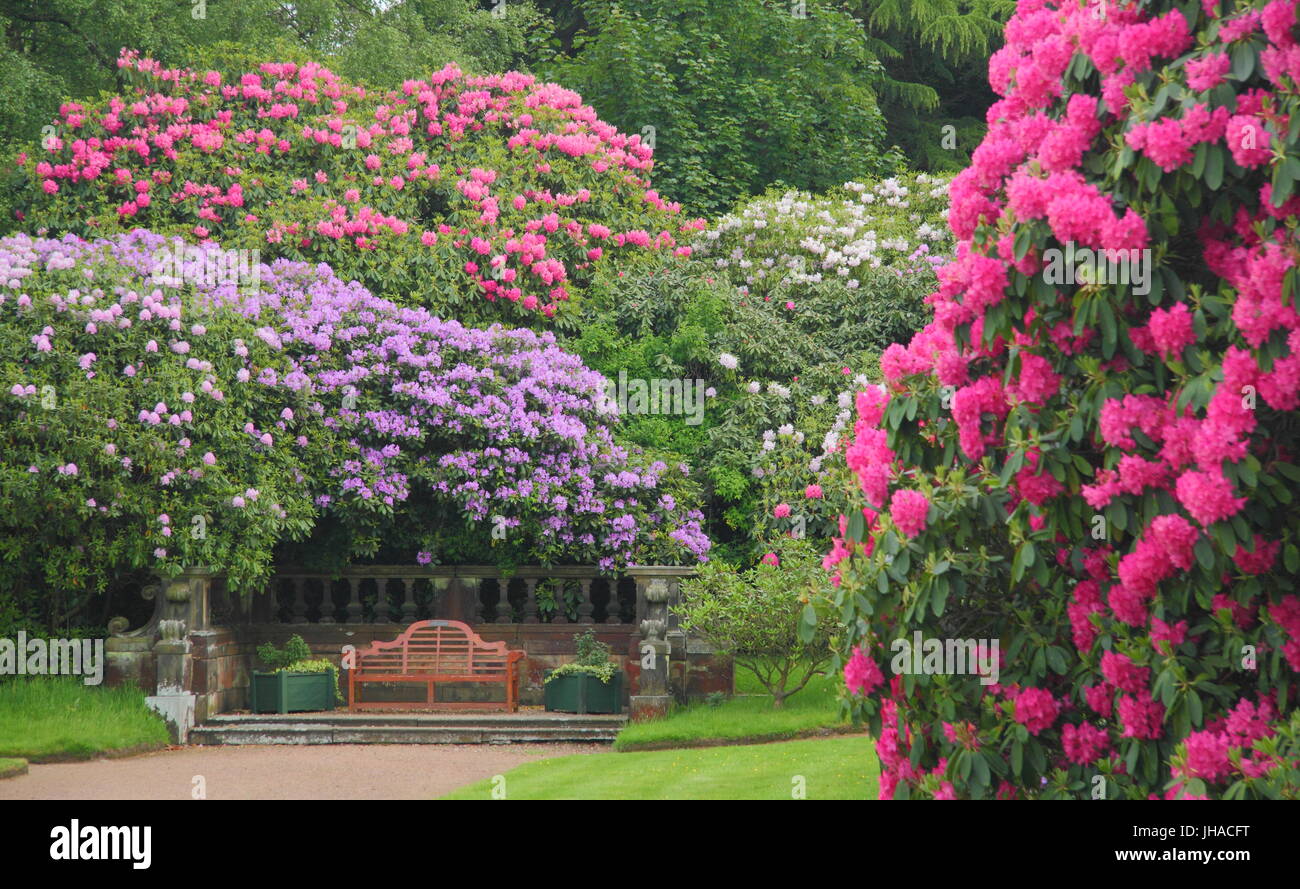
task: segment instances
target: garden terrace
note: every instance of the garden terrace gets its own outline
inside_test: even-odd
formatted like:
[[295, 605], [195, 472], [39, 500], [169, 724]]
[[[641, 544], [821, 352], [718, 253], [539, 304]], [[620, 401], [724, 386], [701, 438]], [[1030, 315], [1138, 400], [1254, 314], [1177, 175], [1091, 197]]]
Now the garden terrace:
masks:
[[[647, 590], [657, 580], [666, 581], [672, 599], [678, 594], [678, 582], [693, 569], [669, 567], [635, 567], [622, 577], [603, 576], [593, 567], [520, 567], [508, 574], [490, 566], [385, 566], [352, 566], [335, 575], [298, 567], [282, 568], [261, 594], [242, 597], [227, 590], [222, 578], [194, 568], [144, 591], [155, 602], [155, 614], [143, 627], [128, 632], [121, 618], [110, 626], [108, 681], [132, 679], [182, 708], [193, 707], [192, 721], [202, 724], [213, 715], [247, 709], [250, 675], [257, 667], [256, 648], [265, 642], [283, 643], [294, 633], [305, 639], [313, 654], [340, 664], [346, 646], [363, 647], [396, 637], [417, 619], [463, 620], [484, 640], [527, 652], [521, 671], [520, 701], [525, 707], [541, 705], [544, 673], [574, 658], [574, 635], [589, 626], [611, 648], [614, 662], [626, 672], [631, 696], [641, 692], [640, 650], [643, 643], [642, 619], [661, 615], [662, 603], [647, 601]], [[697, 698], [731, 687], [731, 667], [681, 631], [670, 617], [656, 632], [671, 646], [669, 686], [678, 699]], [[488, 702], [501, 694], [496, 687], [467, 688], [448, 683], [439, 687], [440, 701]]]

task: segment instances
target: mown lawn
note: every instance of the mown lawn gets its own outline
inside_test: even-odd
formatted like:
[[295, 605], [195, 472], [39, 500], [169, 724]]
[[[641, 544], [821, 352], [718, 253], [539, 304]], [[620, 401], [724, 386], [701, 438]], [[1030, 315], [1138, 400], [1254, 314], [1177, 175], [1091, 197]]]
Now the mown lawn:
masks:
[[840, 680], [838, 676], [814, 676], [803, 690], [785, 701], [781, 710], [773, 709], [771, 698], [749, 671], [736, 669], [736, 696], [715, 705], [701, 702], [678, 710], [661, 719], [628, 724], [619, 735], [614, 745], [617, 751], [648, 750], [723, 743], [758, 742], [790, 739], [842, 730], [849, 726], [839, 718], [837, 696]]
[[[505, 773], [503, 786], [505, 799], [662, 800], [732, 799], [755, 800], [793, 799], [800, 788], [807, 799], [875, 799], [878, 794], [878, 767], [872, 743], [865, 733], [848, 736], [753, 745], [627, 753], [604, 753], [563, 757], [528, 763]], [[455, 791], [442, 799], [492, 799], [494, 784], [489, 779]]]
[[107, 753], [155, 749], [166, 745], [170, 739], [165, 723], [145, 705], [143, 693], [138, 688], [122, 687], [85, 686], [78, 677], [51, 677], [13, 680], [0, 683], [0, 757], [21, 757], [33, 762], [84, 759]]
[[19, 758], [0, 758], [0, 779], [11, 777], [27, 772], [27, 760]]

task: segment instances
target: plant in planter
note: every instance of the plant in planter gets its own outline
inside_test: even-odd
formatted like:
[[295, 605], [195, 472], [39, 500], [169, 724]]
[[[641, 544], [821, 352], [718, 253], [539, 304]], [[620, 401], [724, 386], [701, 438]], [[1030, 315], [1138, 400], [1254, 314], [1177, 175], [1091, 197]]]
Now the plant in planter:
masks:
[[301, 636], [295, 634], [280, 648], [269, 642], [258, 646], [257, 654], [270, 671], [253, 673], [251, 683], [251, 709], [256, 713], [331, 710], [342, 698], [338, 685], [338, 670], [327, 658], [313, 658], [310, 649]]
[[544, 685], [545, 707], [547, 711], [586, 713], [617, 713], [622, 712], [623, 674], [614, 663], [610, 662], [610, 647], [597, 639], [591, 629], [574, 636], [577, 652], [577, 661], [563, 665], [547, 674]]

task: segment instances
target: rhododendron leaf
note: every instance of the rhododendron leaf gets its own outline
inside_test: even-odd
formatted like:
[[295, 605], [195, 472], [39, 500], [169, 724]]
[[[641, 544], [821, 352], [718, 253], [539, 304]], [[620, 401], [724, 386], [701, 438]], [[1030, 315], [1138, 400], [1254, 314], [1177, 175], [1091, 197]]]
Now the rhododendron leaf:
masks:
[[1274, 167], [1271, 180], [1272, 189], [1271, 196], [1271, 204], [1275, 207], [1280, 207], [1293, 193], [1297, 179], [1300, 179], [1300, 159], [1289, 157]]
[[1217, 522], [1211, 527], [1210, 531], [1224, 553], [1230, 557], [1236, 554], [1237, 543], [1233, 528], [1230, 523], [1222, 522]]
[[[1012, 744], [1011, 757], [1012, 774], [1019, 777], [1023, 771], [1024, 753], [1024, 745], [1019, 739]], [[900, 782], [901, 785], [907, 782]]]
[[1052, 646], [1047, 649], [1047, 660], [1049, 665], [1053, 671], [1060, 675], [1064, 675], [1068, 669], [1065, 653], [1057, 646]]
[[1172, 716], [1173, 730], [1176, 737], [1184, 737], [1191, 732], [1191, 719], [1187, 703], [1185, 698], [1180, 698], [1169, 711], [1169, 715]]
[[1195, 556], [1199, 564], [1207, 571], [1213, 570], [1215, 563], [1214, 548], [1207, 537], [1201, 536], [1197, 540], [1193, 548]]
[[1154, 163], [1149, 158], [1143, 157], [1139, 163], [1137, 172], [1140, 180], [1147, 191], [1154, 192], [1157, 188], [1163, 171]]
[[931, 608], [934, 614], [938, 617], [942, 617], [945, 610], [949, 594], [949, 585], [946, 579], [940, 578], [935, 583], [931, 604]]
[[1028, 252], [1033, 242], [1033, 229], [1027, 225], [1022, 227], [1016, 234], [1014, 244], [1014, 257], [1017, 262], [1021, 261]]
[[1194, 153], [1194, 158], [1190, 170], [1193, 176], [1199, 179], [1203, 176], [1209, 149], [1209, 144], [1205, 142], [1201, 142], [1197, 146]]
[[1028, 748], [1030, 763], [1037, 773], [1041, 775], [1045, 773], [1047, 766], [1046, 755], [1042, 745], [1038, 741], [1034, 740], [1029, 743]]
[[880, 541], [885, 553], [892, 556], [899, 552], [900, 546], [898, 537], [893, 530], [888, 530]]
[[1114, 357], [1117, 341], [1117, 333], [1116, 320], [1112, 309], [1108, 301], [1101, 299], [1098, 303], [1098, 318], [1102, 333], [1102, 353], [1104, 358], [1108, 360]]
[[1224, 153], [1220, 145], [1211, 145], [1208, 151], [1204, 174], [1205, 183], [1211, 190], [1217, 190], [1222, 186], [1224, 171]]
[[1130, 741], [1124, 757], [1127, 771], [1131, 774], [1136, 773], [1137, 769], [1138, 759], [1142, 749], [1141, 743], [1135, 739], [1130, 740]]
[[[1071, 420], [1069, 431], [1069, 437], [1071, 441], [1082, 441], [1084, 436], [1084, 431], [1083, 416], [1082, 412], [1075, 412]], [[1076, 463], [1079, 467], [1080, 471], [1087, 475], [1091, 475], [1092, 471], [1091, 466], [1082, 458], [1075, 454]]]
[[1231, 53], [1233, 77], [1239, 81], [1246, 81], [1254, 71], [1257, 57], [1257, 52], [1254, 46], [1249, 42], [1243, 42], [1233, 48]]
[[859, 511], [855, 511], [848, 519], [846, 530], [846, 539], [851, 542], [856, 543], [862, 543], [866, 525], [864, 515]]
[[905, 581], [907, 573], [911, 565], [911, 559], [909, 550], [905, 548], [899, 552], [891, 566], [892, 571], [897, 574], [898, 578], [901, 582]]
[[1283, 557], [1285, 566], [1289, 572], [1294, 573], [1300, 570], [1300, 550], [1293, 544], [1288, 544], [1284, 549], [1284, 553]]
[[1192, 725], [1197, 726], [1201, 726], [1203, 719], [1203, 710], [1202, 701], [1199, 695], [1195, 689], [1188, 689], [1187, 698], [1188, 710]]
[[1172, 83], [1166, 83], [1157, 90], [1153, 98], [1151, 105], [1147, 114], [1149, 118], [1153, 119], [1159, 116], [1166, 106], [1170, 98], [1171, 89]]

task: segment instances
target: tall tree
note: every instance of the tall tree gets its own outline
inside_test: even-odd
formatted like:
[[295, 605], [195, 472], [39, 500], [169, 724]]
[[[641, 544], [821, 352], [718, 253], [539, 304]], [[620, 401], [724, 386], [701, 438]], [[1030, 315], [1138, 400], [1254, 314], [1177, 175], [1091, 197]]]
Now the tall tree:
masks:
[[580, 92], [605, 119], [624, 130], [655, 141], [656, 163], [654, 180], [661, 191], [699, 214], [717, 215], [740, 199], [776, 184], [816, 190], [893, 170], [901, 158], [889, 148], [885, 124], [874, 90], [885, 71], [868, 46], [861, 24], [831, 2], [770, 0], [642, 0], [633, 4], [606, 0], [540, 0], [554, 27], [549, 39], [537, 44], [536, 71]]
[[902, 148], [911, 167], [933, 171], [954, 171], [964, 168], [986, 129], [981, 112], [997, 99], [987, 84], [987, 59], [1001, 43], [1004, 24], [1016, 8], [1015, 0], [846, 0], [845, 7], [863, 22], [870, 49], [883, 60], [887, 74], [878, 87], [881, 105], [890, 126], [890, 136]]

